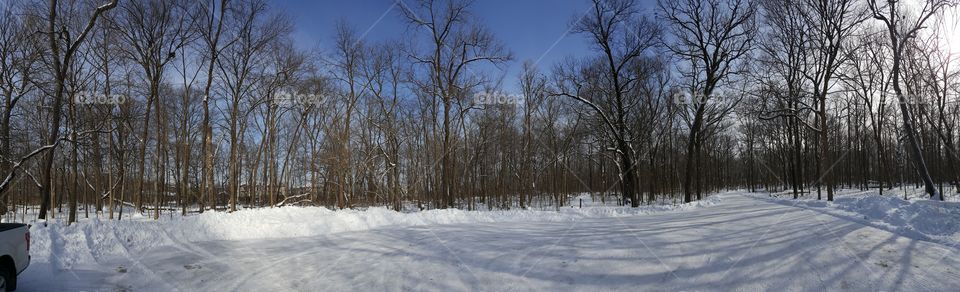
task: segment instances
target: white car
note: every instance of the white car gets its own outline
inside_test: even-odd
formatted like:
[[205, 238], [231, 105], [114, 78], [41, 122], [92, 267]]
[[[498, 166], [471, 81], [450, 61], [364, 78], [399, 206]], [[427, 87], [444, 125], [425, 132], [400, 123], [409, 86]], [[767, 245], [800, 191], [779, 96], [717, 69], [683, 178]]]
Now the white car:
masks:
[[19, 223], [0, 223], [0, 291], [14, 291], [17, 286], [17, 275], [27, 268], [30, 263], [30, 257], [29, 253], [30, 243], [30, 234], [28, 225]]

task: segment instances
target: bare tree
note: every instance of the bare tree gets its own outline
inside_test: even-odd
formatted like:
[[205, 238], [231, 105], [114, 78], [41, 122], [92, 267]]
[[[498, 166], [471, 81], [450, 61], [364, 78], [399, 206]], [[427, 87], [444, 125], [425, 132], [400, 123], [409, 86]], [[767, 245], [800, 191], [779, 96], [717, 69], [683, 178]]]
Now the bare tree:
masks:
[[[817, 106], [818, 126], [814, 129], [819, 135], [817, 173], [820, 181], [826, 183], [827, 201], [832, 201], [834, 192], [832, 182], [832, 175], [828, 174], [830, 146], [828, 132], [827, 99], [830, 90], [836, 83], [834, 79], [839, 69], [846, 61], [849, 55], [844, 54], [843, 47], [847, 42], [849, 37], [854, 34], [857, 27], [866, 17], [865, 11], [856, 5], [857, 1], [849, 0], [812, 0], [805, 3], [804, 8], [800, 10], [804, 20], [808, 23], [807, 28], [811, 29], [810, 40], [810, 47], [800, 52], [811, 59], [811, 63], [804, 72], [804, 76], [809, 80]], [[818, 199], [820, 196], [820, 184], [818, 183]]]
[[905, 9], [900, 1], [892, 0], [887, 0], [883, 3], [878, 3], [878, 0], [869, 0], [868, 3], [874, 18], [880, 21], [886, 27], [889, 38], [889, 44], [892, 49], [892, 57], [891, 82], [898, 101], [902, 117], [903, 130], [910, 145], [910, 154], [913, 158], [913, 164], [925, 186], [925, 190], [932, 199], [942, 200], [942, 195], [936, 188], [925, 161], [917, 138], [912, 116], [908, 107], [909, 102], [903, 91], [900, 77], [905, 49], [910, 40], [916, 38], [919, 31], [923, 29], [929, 19], [947, 7], [954, 6], [957, 2], [950, 0], [925, 0], [915, 18], [911, 20], [905, 16]]
[[759, 46], [760, 53], [757, 59], [764, 70], [757, 70], [757, 82], [763, 84], [763, 88], [771, 89], [767, 93], [777, 100], [776, 104], [764, 111], [762, 119], [779, 119], [783, 120], [790, 151], [788, 162], [789, 168], [789, 176], [794, 198], [798, 198], [803, 191], [804, 176], [802, 154], [803, 125], [807, 125], [802, 118], [813, 109], [803, 99], [806, 85], [803, 73], [807, 61], [802, 51], [806, 50], [807, 40], [810, 36], [809, 25], [802, 16], [805, 2], [785, 0], [770, 0], [762, 2], [763, 20], [767, 28], [764, 32], [765, 37]]
[[[54, 84], [51, 109], [52, 117], [50, 122], [48, 136], [45, 142], [46, 146], [53, 145], [53, 149], [60, 139], [61, 117], [60, 111], [64, 101], [66, 80], [75, 55], [80, 46], [93, 28], [101, 15], [117, 6], [118, 0], [113, 0], [106, 4], [96, 7], [92, 15], [76, 36], [72, 34], [68, 24], [62, 23], [63, 19], [59, 17], [61, 11], [58, 0], [49, 0], [49, 12], [46, 20], [48, 25], [46, 33], [48, 37], [48, 42], [50, 47], [51, 67]], [[41, 169], [41, 204], [38, 219], [46, 219], [47, 211], [51, 206], [51, 187], [53, 166], [55, 151], [45, 151]]]
[[757, 30], [755, 22], [757, 7], [755, 3], [749, 0], [680, 0], [680, 1], [659, 1], [663, 19], [672, 26], [672, 36], [676, 42], [668, 42], [668, 47], [675, 55], [689, 64], [684, 73], [689, 80], [692, 98], [692, 117], [689, 123], [689, 134], [686, 150], [686, 164], [684, 176], [684, 202], [691, 202], [693, 190], [694, 160], [699, 155], [705, 129], [720, 122], [724, 116], [732, 110], [733, 105], [717, 110], [719, 119], [707, 119], [708, 105], [718, 87], [722, 87], [731, 77], [740, 76], [743, 63], [752, 49]]
[[150, 123], [151, 106], [153, 105], [157, 139], [154, 166], [155, 176], [154, 199], [154, 218], [159, 217], [159, 199], [165, 193], [163, 185], [158, 183], [164, 176], [164, 159], [162, 154], [166, 151], [166, 133], [162, 116], [164, 103], [159, 101], [161, 87], [168, 64], [175, 58], [177, 53], [191, 38], [190, 27], [191, 17], [181, 1], [142, 2], [134, 1], [120, 6], [122, 13], [110, 18], [112, 25], [126, 45], [121, 50], [125, 56], [140, 66], [145, 80], [148, 85], [147, 98], [147, 108], [144, 120], [141, 146], [140, 177], [136, 207], [141, 208], [143, 199], [143, 186], [146, 179], [145, 174], [146, 148]]
[[[14, 156], [12, 147], [11, 122], [15, 109], [22, 98], [31, 93], [37, 87], [30, 81], [35, 70], [35, 65], [40, 59], [39, 40], [28, 32], [29, 26], [15, 13], [21, 13], [20, 6], [7, 5], [0, 12], [0, 53], [0, 95], [3, 99], [0, 114], [0, 176], [5, 176], [13, 173]], [[0, 191], [0, 214], [7, 214], [8, 196]]]
[[203, 43], [202, 50], [206, 63], [206, 73], [202, 99], [203, 106], [203, 117], [201, 125], [202, 137], [202, 162], [200, 194], [198, 200], [200, 214], [204, 211], [207, 200], [212, 200], [215, 194], [214, 171], [214, 162], [213, 136], [210, 111], [211, 90], [214, 83], [214, 71], [223, 46], [228, 46], [232, 41], [225, 45], [221, 45], [221, 38], [229, 0], [220, 0], [217, 6], [218, 0], [202, 1], [199, 8], [197, 25], [200, 38]]
[[[919, 90], [914, 90], [920, 94], [914, 99], [918, 109], [919, 117], [942, 145], [945, 158], [947, 166], [945, 171], [940, 167], [936, 168], [940, 173], [940, 192], [944, 193], [942, 183], [946, 181], [955, 185], [960, 185], [960, 169], [957, 164], [960, 157], [953, 137], [956, 129], [956, 123], [958, 102], [951, 89], [956, 87], [960, 72], [955, 66], [957, 59], [944, 42], [941, 36], [943, 32], [939, 24], [937, 32], [923, 38], [918, 38], [912, 43], [908, 59], [913, 64], [906, 69], [907, 73], [918, 81]], [[929, 99], [920, 99], [925, 96]], [[937, 166], [943, 165], [938, 162]]]
[[178, 73], [182, 79], [183, 86], [179, 91], [181, 99], [179, 104], [177, 132], [175, 140], [177, 141], [176, 158], [173, 162], [177, 165], [175, 172], [176, 182], [178, 186], [177, 196], [178, 202], [181, 206], [181, 214], [186, 216], [190, 191], [192, 151], [193, 135], [195, 127], [193, 125], [197, 93], [195, 86], [203, 66], [197, 66], [188, 55], [189, 50], [188, 46], [183, 46], [178, 53], [180, 56], [180, 62], [176, 65]]
[[349, 206], [349, 196], [356, 192], [356, 181], [353, 164], [353, 153], [351, 144], [352, 128], [356, 127], [354, 120], [359, 101], [366, 90], [366, 85], [361, 79], [361, 72], [364, 60], [365, 46], [357, 34], [348, 27], [346, 23], [342, 22], [337, 26], [336, 49], [336, 55], [333, 61], [333, 66], [337, 69], [332, 76], [343, 85], [342, 100], [338, 107], [342, 109], [342, 113], [338, 113], [338, 126], [335, 130], [336, 135], [334, 136], [337, 161], [336, 165], [333, 169], [335, 180], [337, 207], [342, 209]]
[[523, 70], [520, 75], [520, 85], [524, 98], [522, 118], [521, 149], [519, 166], [517, 170], [518, 186], [518, 198], [520, 208], [527, 208], [531, 197], [536, 187], [535, 178], [533, 175], [536, 151], [540, 143], [535, 142], [534, 138], [534, 120], [538, 110], [548, 94], [547, 81], [545, 77], [537, 69], [532, 63], [525, 62], [523, 65]]
[[555, 95], [567, 96], [589, 107], [602, 123], [602, 129], [612, 138], [621, 178], [621, 194], [634, 207], [638, 207], [640, 199], [638, 195], [636, 150], [633, 145], [636, 141], [629, 120], [639, 103], [634, 90], [643, 79], [635, 75], [635, 66], [645, 58], [658, 43], [660, 38], [660, 28], [655, 22], [643, 17], [638, 22], [638, 12], [635, 1], [627, 0], [605, 1], [595, 0], [590, 14], [575, 23], [575, 30], [588, 36], [592, 44], [602, 53], [596, 61], [591, 60], [586, 65], [591, 73], [597, 74], [589, 82], [598, 83], [589, 86], [593, 90], [585, 91], [587, 85], [570, 78], [562, 78], [570, 82], [563, 82], [558, 86], [561, 91]]
[[419, 85], [433, 101], [439, 101], [442, 106], [441, 121], [442, 140], [438, 155], [440, 156], [440, 181], [438, 187], [443, 207], [455, 207], [455, 201], [453, 197], [456, 162], [453, 158], [454, 138], [454, 108], [460, 108], [458, 116], [462, 116], [468, 109], [459, 106], [465, 97], [486, 81], [471, 70], [484, 63], [500, 64], [511, 59], [511, 55], [495, 38], [491, 33], [469, 16], [469, 2], [460, 0], [419, 0], [411, 7], [403, 4], [403, 15], [413, 25], [426, 31], [427, 47], [422, 54], [412, 54], [413, 61], [427, 72], [426, 80], [421, 80]]
[[380, 193], [384, 195], [385, 199], [394, 210], [401, 211], [402, 207], [401, 169], [402, 169], [400, 153], [403, 142], [401, 118], [403, 108], [401, 91], [407, 70], [403, 66], [401, 55], [402, 45], [395, 42], [388, 42], [374, 46], [370, 46], [363, 69], [363, 76], [369, 92], [369, 97], [367, 119], [372, 132], [371, 143], [376, 150], [371, 151], [382, 157], [382, 171], [377, 177], [385, 177]]
[[251, 94], [258, 84], [255, 79], [264, 69], [266, 61], [264, 57], [272, 43], [286, 36], [292, 29], [290, 23], [280, 14], [268, 14], [266, 2], [259, 0], [246, 0], [236, 3], [236, 9], [230, 12], [234, 14], [230, 19], [236, 19], [237, 23], [231, 33], [237, 40], [223, 50], [218, 58], [217, 66], [225, 93], [229, 100], [228, 107], [229, 135], [230, 141], [228, 165], [228, 187], [229, 209], [235, 212], [240, 192], [241, 160], [242, 143], [247, 115], [251, 111], [263, 100]]
[[892, 181], [888, 174], [890, 170], [889, 161], [889, 155], [884, 144], [884, 131], [888, 119], [889, 105], [888, 95], [891, 77], [886, 69], [888, 65], [889, 55], [888, 47], [884, 45], [884, 36], [882, 31], [876, 31], [866, 30], [864, 34], [845, 49], [850, 57], [847, 67], [841, 78], [848, 89], [852, 90], [854, 96], [858, 97], [866, 108], [870, 124], [871, 137], [875, 145], [876, 153], [876, 172], [880, 195], [883, 195], [885, 183], [892, 188]]

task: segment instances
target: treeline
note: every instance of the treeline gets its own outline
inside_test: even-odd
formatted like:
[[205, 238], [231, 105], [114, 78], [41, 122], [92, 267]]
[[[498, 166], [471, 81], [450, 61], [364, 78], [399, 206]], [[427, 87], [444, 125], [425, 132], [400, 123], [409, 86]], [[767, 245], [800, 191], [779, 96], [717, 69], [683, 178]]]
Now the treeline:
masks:
[[[958, 69], [945, 35], [952, 30], [943, 13], [953, 10], [953, 1], [927, 0], [914, 5], [882, 0], [696, 0], [662, 1], [655, 7], [628, 0], [593, 0], [590, 10], [572, 17], [570, 33], [590, 43], [593, 52], [551, 65], [515, 59], [508, 48], [472, 13], [469, 0], [423, 0], [398, 2], [394, 15], [410, 26], [405, 35], [389, 40], [369, 40], [352, 24], [342, 21], [330, 28], [337, 35], [319, 50], [296, 47], [289, 17], [263, 0], [67, 1], [5, 1], [0, 22], [0, 94], [3, 99], [0, 129], [0, 213], [39, 205], [40, 219], [64, 212], [72, 223], [79, 216], [120, 217], [124, 209], [153, 215], [307, 204], [337, 208], [384, 206], [392, 208], [521, 208], [564, 205], [569, 195], [587, 192], [634, 206], [653, 201], [693, 201], [720, 189], [789, 190], [796, 196], [825, 193], [830, 200], [836, 187], [887, 188], [913, 183], [926, 186], [931, 196], [948, 193], [957, 180]], [[503, 77], [506, 65], [522, 63], [520, 75]]]

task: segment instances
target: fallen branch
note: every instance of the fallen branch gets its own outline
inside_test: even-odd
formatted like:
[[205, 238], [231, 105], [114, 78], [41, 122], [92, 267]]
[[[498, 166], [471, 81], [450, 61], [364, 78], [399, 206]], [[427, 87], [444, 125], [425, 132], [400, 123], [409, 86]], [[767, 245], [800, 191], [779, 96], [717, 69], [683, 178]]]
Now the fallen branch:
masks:
[[[281, 207], [285, 205], [288, 200], [293, 199], [297, 199], [305, 197], [311, 195], [310, 193], [303, 193], [303, 194], [292, 196], [284, 196], [284, 199], [275, 205], [273, 206], [277, 207]], [[304, 202], [310, 202], [309, 198], [295, 202], [290, 204], [298, 204]]]
[[[52, 144], [46, 145], [36, 149], [25, 156], [21, 157], [20, 160], [13, 164], [9, 172], [0, 184], [0, 199], [4, 196], [6, 191], [16, 176], [17, 171], [22, 167], [25, 162], [36, 156], [56, 148], [62, 141], [76, 142], [68, 138], [70, 135], [58, 139]], [[74, 134], [78, 136], [84, 136], [93, 132], [107, 133], [112, 132], [112, 130], [108, 131], [96, 130], [90, 130], [76, 133]]]
[[0, 198], [4, 195], [10, 184], [16, 176], [17, 171], [22, 167], [23, 163], [36, 156], [56, 147], [63, 139], [58, 139], [54, 144], [46, 145], [37, 149], [25, 156], [15, 163], [13, 165], [10, 171], [6, 176], [2, 182], [0, 182]]

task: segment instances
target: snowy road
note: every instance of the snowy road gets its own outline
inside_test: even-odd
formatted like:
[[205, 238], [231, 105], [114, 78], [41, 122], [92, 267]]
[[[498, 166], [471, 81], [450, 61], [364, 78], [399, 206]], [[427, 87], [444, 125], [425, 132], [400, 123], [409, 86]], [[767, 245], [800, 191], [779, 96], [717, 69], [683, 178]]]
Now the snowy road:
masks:
[[740, 195], [730, 195], [717, 205], [698, 209], [619, 218], [585, 219], [573, 222], [461, 224], [386, 228], [295, 239], [228, 241], [186, 243], [154, 249], [131, 258], [101, 259], [99, 263], [56, 272], [43, 265], [32, 267], [22, 276], [21, 291], [45, 290], [282, 291], [460, 291], [464, 290], [509, 291], [623, 290], [634, 291], [762, 290], [777, 291], [960, 291], [960, 255], [955, 248], [911, 239], [821, 212]]

